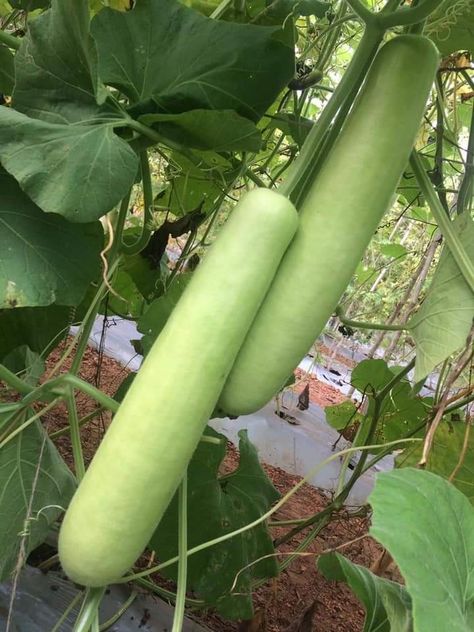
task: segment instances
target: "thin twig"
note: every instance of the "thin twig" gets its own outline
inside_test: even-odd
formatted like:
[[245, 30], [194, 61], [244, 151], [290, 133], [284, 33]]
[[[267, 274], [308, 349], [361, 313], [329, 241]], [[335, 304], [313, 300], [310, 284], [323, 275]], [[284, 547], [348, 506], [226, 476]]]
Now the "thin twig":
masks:
[[459, 459], [454, 469], [448, 479], [452, 483], [456, 477], [464, 462], [467, 450], [469, 444], [470, 430], [471, 428], [470, 417], [471, 416], [467, 415], [466, 422], [466, 427], [464, 435], [463, 445], [459, 457]]
[[474, 351], [471, 344], [473, 336], [472, 331], [467, 341], [467, 347], [460, 357], [454, 368], [445, 385], [445, 391], [436, 409], [435, 415], [430, 425], [424, 441], [422, 456], [417, 467], [425, 468], [432, 447], [434, 437], [447, 407], [451, 387], [470, 361], [473, 356]]

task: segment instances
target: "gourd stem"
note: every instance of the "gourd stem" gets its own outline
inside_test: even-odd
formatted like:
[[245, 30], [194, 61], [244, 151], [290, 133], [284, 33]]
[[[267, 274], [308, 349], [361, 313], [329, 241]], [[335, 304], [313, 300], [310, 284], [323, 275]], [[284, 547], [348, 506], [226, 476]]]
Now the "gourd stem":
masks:
[[48, 411], [53, 408], [60, 402], [61, 398], [58, 397], [51, 402], [42, 409], [34, 414], [23, 423], [19, 426], [15, 428], [12, 432], [8, 434], [5, 439], [1, 440], [0, 445], [0, 449], [4, 448], [6, 444], [23, 431]]
[[85, 474], [85, 467], [80, 432], [79, 421], [73, 386], [69, 386], [66, 395], [66, 401], [71, 442], [74, 463], [75, 475], [78, 483], [81, 481]]
[[443, 0], [425, 0], [417, 6], [412, 8], [398, 10], [383, 14], [381, 13], [376, 15], [378, 26], [384, 29], [388, 29], [398, 26], [405, 26], [418, 23], [424, 20], [432, 13], [436, 10]]
[[10, 48], [15, 50], [19, 49], [21, 43], [21, 39], [14, 36], [1, 29], [0, 30], [0, 43], [4, 44]]
[[101, 600], [105, 592], [105, 587], [103, 588], [88, 588], [86, 592], [85, 598], [72, 632], [90, 632], [91, 627], [94, 625], [97, 619], [98, 608]]
[[172, 632], [181, 632], [183, 625], [186, 600], [187, 568], [187, 531], [188, 527], [187, 522], [187, 474], [185, 474], [179, 488], [178, 509], [178, 549], [179, 559], [178, 564], [177, 593], [175, 605], [175, 611], [173, 621]]
[[35, 387], [32, 387], [25, 382], [6, 367], [2, 364], [0, 364], [0, 381], [3, 381], [19, 393], [22, 394], [27, 394], [33, 391]]
[[350, 6], [353, 11], [360, 19], [363, 22], [367, 25], [375, 23], [377, 19], [377, 15], [371, 11], [359, 0], [346, 0], [346, 3]]
[[383, 31], [371, 26], [365, 30], [364, 34], [349, 66], [326, 106], [305, 140], [299, 155], [279, 189], [279, 192], [286, 196], [294, 202], [298, 201], [297, 207], [303, 201], [309, 184], [314, 182], [314, 175], [313, 170], [323, 141], [335, 116], [354, 89], [362, 83], [365, 68], [374, 56], [383, 37]]
[[222, 0], [220, 3], [209, 16], [211, 19], [215, 19], [218, 20], [224, 14], [228, 7], [232, 4], [234, 0]]
[[451, 253], [459, 268], [466, 282], [474, 293], [474, 265], [464, 247], [458, 235], [454, 229], [453, 224], [443, 208], [431, 182], [428, 177], [424, 169], [419, 156], [416, 151], [413, 151], [410, 158], [410, 164], [420, 188], [428, 204]]
[[148, 160], [147, 151], [140, 152], [140, 160], [142, 177], [143, 195], [143, 223], [141, 235], [133, 244], [127, 244], [122, 241], [121, 249], [123, 253], [131, 256], [139, 253], [145, 248], [149, 241], [151, 235], [150, 224], [153, 213], [153, 194], [150, 168]]
[[464, 211], [468, 210], [473, 197], [474, 171], [474, 103], [473, 101], [472, 108], [469, 137], [468, 146], [466, 156], [466, 166], [465, 171], [459, 190], [456, 206], [456, 210], [458, 214], [462, 214]]

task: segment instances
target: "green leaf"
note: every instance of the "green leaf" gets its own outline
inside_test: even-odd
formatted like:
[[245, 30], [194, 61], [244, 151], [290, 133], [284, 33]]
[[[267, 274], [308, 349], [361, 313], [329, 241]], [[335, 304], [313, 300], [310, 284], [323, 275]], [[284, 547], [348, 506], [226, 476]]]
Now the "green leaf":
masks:
[[40, 354], [33, 352], [27, 345], [23, 345], [17, 347], [7, 355], [1, 359], [2, 364], [15, 374], [19, 376], [25, 382], [31, 386], [36, 386], [44, 371], [45, 365], [44, 361]]
[[358, 284], [362, 285], [367, 282], [373, 277], [374, 277], [376, 272], [375, 268], [371, 267], [367, 267], [360, 263], [357, 268], [355, 274]]
[[255, 124], [231, 110], [211, 110], [199, 109], [177, 114], [147, 114], [139, 117], [139, 121], [146, 125], [151, 126], [164, 137], [184, 146], [201, 150], [228, 151], [240, 151], [259, 152], [261, 144], [261, 135]]
[[15, 57], [16, 81], [13, 97], [13, 104], [16, 109], [32, 117], [55, 123], [70, 123], [92, 118], [96, 115], [98, 110], [97, 99], [103, 101], [105, 94], [99, 89], [95, 60], [95, 52], [89, 32], [89, 8], [87, 0], [53, 0], [52, 8], [28, 23], [27, 33]]
[[175, 215], [179, 217], [198, 209], [202, 212], [207, 214], [222, 194], [234, 180], [239, 173], [239, 169], [233, 169], [227, 161], [210, 152], [203, 152], [199, 154], [200, 166], [196, 166], [183, 155], [173, 152], [172, 157], [173, 167], [169, 175], [169, 186], [164, 196], [160, 198], [159, 204], [168, 208]]
[[122, 315], [135, 319], [140, 317], [146, 308], [146, 303], [141, 293], [134, 282], [131, 276], [123, 269], [119, 269], [113, 280], [112, 286], [115, 293], [111, 293], [108, 299], [107, 310], [117, 314]]
[[[457, 467], [461, 457], [467, 424], [460, 421], [453, 421], [443, 420], [436, 431], [426, 466], [427, 470], [444, 478], [448, 479]], [[451, 482], [458, 489], [474, 504], [474, 433], [471, 429], [468, 440], [468, 446], [461, 464], [454, 478]], [[396, 459], [396, 467], [405, 467], [416, 466], [422, 455], [423, 444], [419, 443], [403, 451]]]
[[412, 632], [411, 601], [410, 596], [402, 586], [394, 582], [378, 577], [362, 566], [355, 564], [337, 553], [330, 553], [320, 557], [318, 563], [318, 569], [329, 580], [346, 582], [365, 608], [366, 614], [363, 632]]
[[0, 170], [0, 308], [39, 306], [46, 306], [55, 303], [72, 306], [80, 303], [86, 292], [90, 282], [96, 279], [100, 270], [99, 254], [103, 244], [103, 231], [99, 222], [79, 225], [70, 223], [60, 217], [45, 214], [22, 192], [15, 180]]
[[284, 113], [279, 113], [272, 117], [272, 121], [271, 126], [279, 129], [284, 133], [292, 137], [300, 149], [314, 124], [313, 120], [299, 116], [293, 113]]
[[[387, 443], [401, 438], [407, 435], [418, 436], [422, 433], [422, 423], [425, 418], [430, 401], [417, 397], [407, 379], [402, 379], [392, 388], [388, 396], [384, 398], [379, 411], [379, 419], [375, 438], [376, 442]], [[389, 368], [384, 360], [371, 360], [363, 361], [353, 369], [350, 383], [361, 392], [368, 396], [369, 402], [367, 417], [372, 417], [374, 410], [374, 395], [386, 386], [400, 370], [400, 368]]]
[[[238, 469], [227, 476], [218, 477], [218, 469], [225, 455], [225, 438], [208, 427], [205, 434], [223, 439], [221, 446], [200, 442], [188, 469], [188, 548], [193, 547], [237, 529], [257, 519], [278, 499], [279, 495], [260, 466], [256, 450], [248, 439], [245, 429], [239, 432], [239, 443], [240, 459]], [[256, 578], [275, 576], [279, 570], [274, 557], [270, 557], [252, 565], [257, 559], [274, 552], [271, 538], [265, 524], [261, 524], [253, 529], [213, 547], [204, 550], [188, 558], [188, 588], [212, 605], [227, 619], [250, 619], [252, 615], [251, 581]], [[150, 546], [159, 553], [160, 559], [167, 559], [177, 554], [177, 517], [178, 513], [177, 496], [175, 496], [152, 539]], [[165, 570], [166, 575], [175, 579], [177, 570], [176, 565]], [[229, 593], [237, 574], [249, 564], [239, 575], [231, 597]]]
[[22, 188], [44, 212], [59, 214], [74, 222], [89, 222], [97, 219], [109, 211], [125, 196], [135, 180], [139, 160], [129, 145], [115, 134], [112, 125], [73, 125], [53, 124], [28, 117], [10, 108], [0, 106], [0, 130], [2, 141], [0, 148], [0, 158], [5, 169], [14, 176]]
[[445, 0], [438, 7], [429, 17], [424, 31], [435, 43], [443, 56], [462, 50], [474, 52], [474, 5], [471, 0]]
[[471, 632], [474, 628], [474, 510], [466, 497], [453, 486], [441, 478], [429, 472], [408, 468], [378, 475], [374, 489], [369, 498], [373, 511], [371, 535], [387, 548], [400, 568], [413, 604], [414, 631], [422, 632]]
[[[421, 381], [439, 364], [464, 345], [472, 325], [474, 314], [474, 295], [461, 273], [451, 253], [445, 246], [425, 300], [409, 323], [409, 327], [415, 341], [417, 350], [415, 372], [415, 382]], [[453, 226], [470, 258], [474, 264], [474, 222], [466, 213], [454, 219]]]
[[379, 247], [382, 254], [388, 257], [394, 258], [398, 258], [402, 257], [407, 254], [407, 249], [403, 245], [394, 243], [387, 243], [383, 244], [380, 244]]
[[428, 207], [417, 207], [415, 206], [410, 208], [406, 216], [408, 220], [409, 219], [414, 219], [424, 223], [428, 223], [433, 221]]
[[32, 351], [40, 354], [44, 357], [67, 335], [71, 322], [70, 308], [51, 305], [47, 307], [23, 308], [0, 310], [0, 361], [13, 350], [22, 345], [27, 345]]
[[14, 56], [8, 47], [0, 43], [0, 91], [2, 94], [11, 95], [13, 88], [15, 79], [14, 62]]
[[144, 334], [141, 343], [144, 355], [147, 353], [163, 328], [187, 285], [192, 275], [191, 273], [185, 273], [177, 276], [167, 291], [161, 296], [152, 302], [137, 323], [137, 328], [139, 332]]
[[241, 24], [209, 19], [173, 0], [139, 0], [132, 11], [121, 13], [107, 8], [94, 17], [91, 28], [98, 47], [100, 75], [103, 81], [124, 93], [132, 103], [141, 105], [131, 111], [134, 116], [153, 112], [176, 113], [199, 109], [223, 110], [230, 109], [251, 120], [258, 120], [293, 75], [294, 65], [293, 50], [275, 38], [281, 29]]
[[329, 425], [336, 430], [340, 431], [345, 429], [355, 423], [360, 423], [364, 416], [357, 412], [357, 408], [354, 403], [350, 401], [346, 401], [335, 405], [329, 406], [325, 408], [326, 420]]
[[360, 362], [353, 370], [351, 376], [351, 385], [362, 393], [371, 394], [380, 390], [394, 377], [394, 373], [389, 368], [384, 360], [367, 359]]
[[40, 424], [34, 423], [4, 446], [0, 451], [0, 514], [3, 518], [0, 522], [0, 580], [6, 580], [15, 568], [22, 538], [20, 533], [26, 533], [26, 555], [44, 541], [51, 526], [62, 511], [57, 507], [66, 507], [73, 493], [75, 486], [74, 478]]

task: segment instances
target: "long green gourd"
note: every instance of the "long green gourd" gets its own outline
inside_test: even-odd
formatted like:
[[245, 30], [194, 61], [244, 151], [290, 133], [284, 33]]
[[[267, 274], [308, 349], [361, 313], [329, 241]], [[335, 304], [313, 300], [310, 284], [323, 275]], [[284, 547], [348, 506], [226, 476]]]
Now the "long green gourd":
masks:
[[323, 329], [349, 282], [384, 213], [388, 208], [413, 146], [439, 62], [439, 52], [430, 40], [420, 35], [401, 35], [391, 40], [381, 48], [376, 56], [350, 114], [341, 132], [302, 204], [299, 229], [284, 257], [269, 291], [255, 319], [228, 378], [219, 401], [220, 410], [232, 415], [248, 414], [262, 407], [277, 393]]
[[62, 566], [71, 579], [84, 586], [102, 586], [119, 579], [133, 564], [143, 551], [177, 488], [216, 403], [232, 364], [286, 249], [297, 228], [298, 218], [294, 206], [281, 194], [257, 188], [242, 199], [198, 268], [180, 300], [145, 360], [113, 420], [66, 513], [59, 535], [59, 555]]

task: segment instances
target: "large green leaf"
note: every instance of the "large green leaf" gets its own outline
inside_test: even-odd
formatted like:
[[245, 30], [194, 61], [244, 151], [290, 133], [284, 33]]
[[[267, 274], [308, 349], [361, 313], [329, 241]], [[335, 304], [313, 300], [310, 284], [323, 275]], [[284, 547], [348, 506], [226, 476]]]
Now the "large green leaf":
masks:
[[256, 120], [261, 116], [293, 75], [294, 65], [293, 50], [277, 39], [278, 28], [238, 24], [208, 18], [174, 0], [138, 0], [133, 10], [124, 13], [106, 9], [93, 18], [91, 29], [98, 47], [100, 76], [105, 83], [115, 87], [127, 96], [132, 104], [141, 104], [132, 111], [134, 115], [156, 112], [175, 113], [204, 108], [214, 110], [232, 109], [244, 117]]
[[14, 176], [21, 186], [40, 208], [49, 213], [57, 213], [74, 222], [89, 222], [95, 220], [113, 208], [126, 194], [134, 182], [138, 166], [138, 158], [129, 145], [115, 134], [112, 125], [73, 125], [53, 124], [28, 117], [10, 108], [0, 106], [0, 132], [2, 139], [0, 146], [0, 158], [5, 169]]
[[[450, 421], [444, 420], [437, 428], [426, 466], [427, 470], [448, 479], [457, 467], [461, 457], [466, 429], [466, 424], [460, 421]], [[456, 475], [451, 482], [463, 493], [469, 498], [470, 502], [474, 505], [474, 432], [470, 431], [468, 441], [468, 446]], [[415, 444], [414, 446], [406, 449], [397, 457], [396, 462], [397, 467], [417, 466], [422, 454], [422, 444]]]
[[0, 308], [44, 306], [54, 303], [73, 306], [81, 302], [91, 281], [98, 276], [100, 268], [99, 254], [103, 244], [103, 231], [99, 222], [78, 225], [70, 223], [61, 217], [45, 214], [21, 191], [16, 181], [0, 169]]
[[463, 494], [443, 479], [429, 472], [408, 468], [378, 475], [374, 490], [368, 499], [373, 509], [371, 534], [387, 548], [397, 563], [405, 580], [407, 589], [412, 599], [413, 608], [414, 630], [419, 632], [471, 632], [474, 628], [474, 509]]
[[0, 310], [0, 361], [13, 350], [22, 345], [26, 345], [33, 351], [45, 355], [53, 348], [67, 335], [71, 322], [70, 308], [51, 305], [47, 307], [21, 308]]
[[411, 601], [409, 595], [402, 586], [394, 582], [378, 577], [362, 566], [355, 564], [343, 556], [336, 553], [330, 553], [319, 557], [318, 568], [327, 579], [346, 582], [357, 597], [362, 603], [366, 611], [366, 615], [363, 632], [412, 632]]
[[153, 127], [164, 137], [185, 146], [202, 150], [227, 151], [241, 151], [258, 152], [261, 145], [261, 135], [255, 124], [231, 110], [221, 110], [217, 111], [200, 109], [176, 114], [150, 114], [139, 117], [140, 122]]
[[[464, 279], [450, 251], [445, 247], [441, 256], [425, 301], [410, 322], [409, 327], [415, 341], [417, 350], [415, 372], [415, 381], [421, 381], [439, 364], [464, 345], [472, 325], [474, 316], [474, 294]], [[472, 262], [474, 263], [474, 222], [466, 213], [454, 219], [453, 226]]]
[[98, 109], [96, 96], [100, 94], [99, 100], [103, 100], [104, 94], [99, 89], [94, 59], [95, 53], [89, 33], [89, 8], [87, 0], [53, 0], [52, 8], [30, 22], [27, 34], [24, 38], [15, 58], [16, 82], [13, 97], [13, 104], [16, 109], [30, 116], [55, 123], [75, 122], [95, 117]]
[[21, 533], [26, 534], [26, 554], [44, 541], [51, 525], [62, 512], [58, 507], [66, 507], [74, 490], [75, 485], [73, 476], [39, 423], [34, 423], [3, 447], [0, 451], [0, 546], [0, 580], [5, 580], [15, 568], [22, 538]]
[[14, 56], [8, 47], [0, 43], [0, 93], [10, 95], [12, 92], [14, 84]]
[[439, 6], [431, 15], [428, 20], [425, 29], [425, 33], [435, 42], [441, 53], [445, 56], [457, 51], [466, 50], [474, 53], [474, 3], [470, 0], [444, 0]]
[[[188, 547], [192, 547], [235, 530], [253, 521], [263, 514], [279, 496], [259, 464], [257, 452], [248, 439], [246, 431], [240, 431], [240, 459], [238, 469], [229, 475], [218, 478], [218, 469], [225, 455], [225, 438], [208, 428], [206, 434], [223, 439], [221, 446], [207, 443], [200, 443], [188, 468]], [[260, 558], [273, 552], [272, 541], [265, 524], [261, 524], [253, 529], [222, 543], [199, 552], [188, 559], [188, 587], [209, 603], [214, 605], [223, 616], [234, 619], [250, 619], [252, 615], [251, 581], [255, 578], [275, 576], [278, 572], [275, 558], [271, 557], [252, 564]], [[177, 497], [175, 497], [167, 511], [151, 541], [151, 546], [163, 560], [177, 554]], [[237, 573], [249, 565], [239, 576], [231, 597], [229, 593]], [[177, 570], [175, 565], [164, 572], [175, 579]]]

